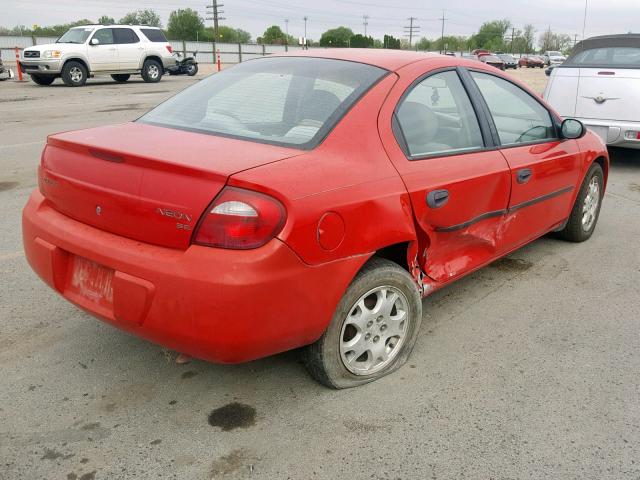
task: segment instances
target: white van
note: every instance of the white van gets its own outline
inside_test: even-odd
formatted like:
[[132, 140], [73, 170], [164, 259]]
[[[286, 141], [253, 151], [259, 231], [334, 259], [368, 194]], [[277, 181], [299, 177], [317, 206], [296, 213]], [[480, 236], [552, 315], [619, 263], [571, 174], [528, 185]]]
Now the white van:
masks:
[[590, 129], [600, 136], [607, 145], [631, 148], [640, 148], [640, 34], [625, 34], [594, 37], [578, 43], [565, 63], [554, 68], [544, 93], [543, 97], [561, 116], [579, 119]]

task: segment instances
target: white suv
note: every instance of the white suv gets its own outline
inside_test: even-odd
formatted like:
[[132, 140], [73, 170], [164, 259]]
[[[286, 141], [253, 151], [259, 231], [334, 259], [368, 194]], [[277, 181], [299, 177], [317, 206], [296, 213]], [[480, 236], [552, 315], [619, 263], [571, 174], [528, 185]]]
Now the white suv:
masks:
[[161, 30], [155, 27], [120, 25], [87, 25], [70, 29], [53, 44], [40, 45], [24, 49], [20, 62], [23, 73], [29, 74], [34, 82], [40, 85], [49, 85], [59, 76], [67, 86], [81, 86], [85, 84], [88, 77], [107, 73], [117, 82], [126, 82], [132, 74], [140, 74], [145, 81], [153, 83], [160, 81], [165, 69], [176, 64], [171, 46]]

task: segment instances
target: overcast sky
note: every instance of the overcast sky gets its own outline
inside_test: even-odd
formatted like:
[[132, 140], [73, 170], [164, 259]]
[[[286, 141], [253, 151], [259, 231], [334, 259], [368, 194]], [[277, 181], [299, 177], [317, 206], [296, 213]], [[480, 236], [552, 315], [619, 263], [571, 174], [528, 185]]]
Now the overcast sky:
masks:
[[[394, 0], [299, 0], [292, 2], [285, 0], [219, 0], [224, 6], [224, 24], [249, 31], [255, 39], [268, 25], [276, 24], [285, 29], [285, 19], [289, 19], [288, 26], [289, 33], [297, 37], [302, 35], [304, 26], [303, 17], [308, 15], [307, 36], [317, 40], [326, 29], [341, 25], [349, 27], [356, 33], [363, 33], [363, 15], [368, 15], [368, 34], [381, 38], [385, 33], [401, 36], [410, 16], [417, 17], [416, 24], [420, 26], [419, 36], [439, 37], [441, 25], [440, 18], [445, 9], [445, 34], [470, 35], [486, 20], [508, 18], [517, 29], [528, 23], [534, 24], [539, 33], [550, 27], [553, 31], [582, 36], [585, 0]], [[211, 0], [56, 0], [52, 1], [32, 0], [2, 0], [0, 24], [4, 26], [64, 23], [83, 18], [95, 20], [102, 15], [109, 15], [117, 20], [130, 10], [151, 8], [160, 14], [164, 26], [172, 9], [191, 7], [205, 16], [205, 5]], [[640, 0], [588, 0], [586, 36], [634, 31], [640, 31]]]

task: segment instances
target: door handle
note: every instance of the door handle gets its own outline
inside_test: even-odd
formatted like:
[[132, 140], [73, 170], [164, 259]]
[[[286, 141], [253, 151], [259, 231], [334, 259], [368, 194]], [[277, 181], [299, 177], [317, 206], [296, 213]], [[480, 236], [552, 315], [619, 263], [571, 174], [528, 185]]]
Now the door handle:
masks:
[[532, 173], [531, 169], [527, 168], [525, 168], [517, 171], [517, 182], [521, 184], [527, 183], [527, 182], [531, 179]]
[[435, 190], [428, 193], [426, 200], [427, 205], [431, 208], [439, 208], [443, 206], [447, 203], [449, 198], [449, 194], [448, 190], [443, 189], [439, 190]]

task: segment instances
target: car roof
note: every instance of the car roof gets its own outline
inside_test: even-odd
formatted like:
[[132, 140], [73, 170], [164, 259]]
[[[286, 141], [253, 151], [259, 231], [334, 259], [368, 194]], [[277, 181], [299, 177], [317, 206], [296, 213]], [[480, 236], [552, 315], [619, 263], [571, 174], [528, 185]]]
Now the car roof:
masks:
[[[408, 64], [427, 59], [445, 57], [444, 55], [430, 53], [388, 49], [370, 49], [348, 48], [318, 49], [314, 48], [309, 50], [299, 50], [292, 52], [270, 55], [273, 56], [282, 56], [311, 57], [342, 60], [368, 64], [379, 67], [387, 70], [394, 71]], [[449, 60], [454, 58], [448, 56]]]
[[117, 24], [88, 24], [86, 25], [80, 25], [72, 27], [70, 29], [81, 28], [86, 28], [91, 27], [95, 28], [102, 27], [116, 28], [121, 27], [125, 27], [129, 28], [133, 27], [149, 29], [159, 29], [161, 28], [147, 25], [139, 25]]

